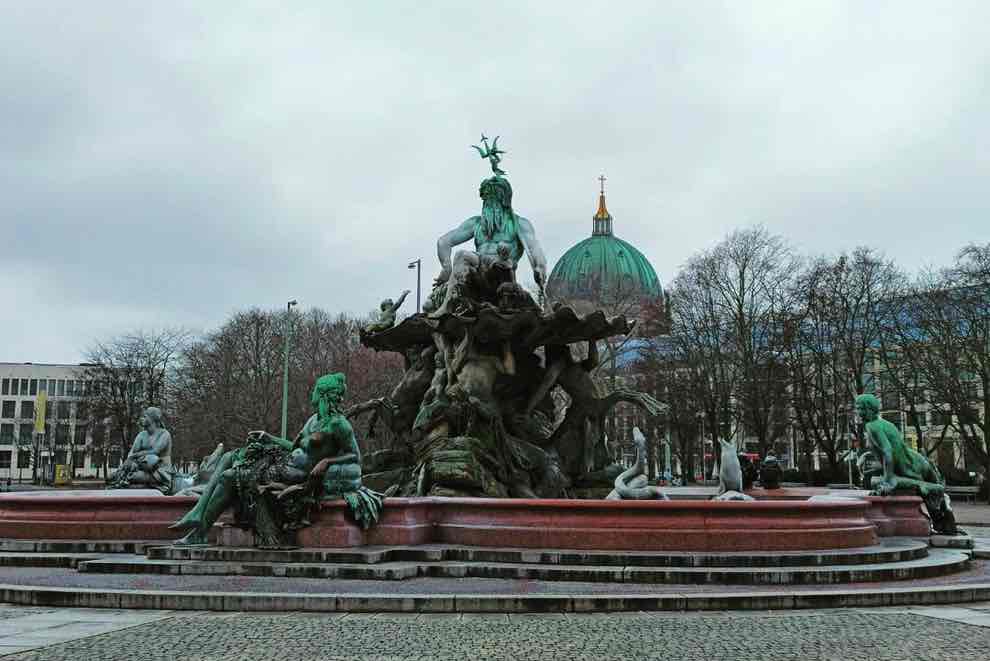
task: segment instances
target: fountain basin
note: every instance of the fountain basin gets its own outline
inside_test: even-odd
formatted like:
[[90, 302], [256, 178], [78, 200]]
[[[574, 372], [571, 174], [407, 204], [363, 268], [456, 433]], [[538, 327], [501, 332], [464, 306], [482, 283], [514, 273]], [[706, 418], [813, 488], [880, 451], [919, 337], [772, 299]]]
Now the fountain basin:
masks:
[[[688, 501], [628, 501], [549, 499], [389, 498], [380, 523], [366, 532], [349, 522], [343, 502], [331, 501], [323, 503], [311, 526], [298, 532], [297, 543], [305, 547], [350, 547], [376, 545], [456, 544], [482, 547], [632, 551], [662, 550], [677, 551], [777, 551], [854, 548], [873, 545], [878, 541], [877, 529], [867, 517], [871, 505], [865, 501], [817, 502], [802, 501], [744, 502]], [[242, 546], [251, 545], [251, 534], [225, 525], [220, 535], [221, 545]]]
[[[325, 501], [313, 518], [313, 525], [298, 532], [297, 544], [308, 547], [352, 547], [372, 545], [414, 545], [436, 543], [513, 548], [556, 548], [622, 551], [785, 551], [852, 548], [876, 545], [879, 536], [928, 536], [928, 522], [921, 511], [921, 498], [908, 496], [860, 498], [810, 501], [801, 498], [731, 502], [701, 500], [625, 501], [558, 499], [388, 498], [380, 523], [366, 532], [349, 520], [343, 501]], [[167, 528], [193, 506], [194, 498], [115, 491], [32, 494], [0, 494], [0, 538], [59, 540], [175, 540], [180, 534]], [[222, 523], [218, 531], [221, 545], [250, 546], [252, 534]]]

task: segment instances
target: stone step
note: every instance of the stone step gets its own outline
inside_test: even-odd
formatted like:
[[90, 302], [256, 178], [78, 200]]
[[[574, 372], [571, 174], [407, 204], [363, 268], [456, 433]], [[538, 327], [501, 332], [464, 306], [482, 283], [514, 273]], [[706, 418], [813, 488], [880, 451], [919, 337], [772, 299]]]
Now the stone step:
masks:
[[38, 540], [16, 539], [0, 539], [0, 552], [27, 553], [88, 553], [109, 554], [116, 553], [127, 554], [144, 553], [149, 546], [160, 545], [161, 541], [118, 541], [110, 540], [104, 541], [82, 540]]
[[92, 553], [58, 553], [36, 552], [21, 553], [13, 552], [0, 552], [0, 567], [49, 567], [76, 568], [81, 562], [100, 559], [106, 556], [100, 554]]
[[199, 560], [159, 560], [142, 557], [94, 559], [80, 563], [77, 570], [86, 573], [128, 573], [278, 577], [293, 578], [350, 579], [393, 581], [415, 578], [473, 578], [610, 583], [655, 584], [792, 585], [808, 585], [871, 582], [928, 578], [965, 570], [971, 561], [968, 553], [937, 548], [927, 557], [904, 561], [857, 565], [756, 567], [688, 567], [594, 566], [486, 562], [472, 563], [449, 561], [405, 562], [380, 562], [376, 564], [244, 562]]
[[693, 594], [660, 591], [648, 594], [602, 593], [591, 594], [539, 593], [503, 594], [455, 593], [423, 583], [417, 591], [398, 594], [332, 592], [320, 593], [279, 593], [187, 590], [133, 590], [0, 584], [0, 602], [30, 606], [204, 611], [237, 612], [262, 612], [281, 611], [355, 613], [479, 613], [680, 611], [745, 610], [760, 611], [819, 608], [869, 608], [916, 605], [955, 604], [990, 601], [990, 582], [919, 587], [859, 586], [839, 589], [825, 588], [779, 588], [729, 592], [709, 591]]
[[796, 552], [770, 552], [702, 553], [678, 552], [620, 552], [507, 549], [444, 545], [426, 545], [407, 547], [371, 547], [344, 549], [310, 548], [287, 550], [265, 550], [249, 548], [161, 546], [150, 546], [145, 553], [150, 560], [187, 560], [241, 563], [320, 564], [338, 563], [360, 565], [370, 565], [393, 562], [518, 563], [540, 565], [572, 565], [614, 567], [808, 567], [872, 564], [920, 559], [928, 555], [928, 546], [924, 541], [907, 538], [887, 538], [879, 545], [855, 549]]

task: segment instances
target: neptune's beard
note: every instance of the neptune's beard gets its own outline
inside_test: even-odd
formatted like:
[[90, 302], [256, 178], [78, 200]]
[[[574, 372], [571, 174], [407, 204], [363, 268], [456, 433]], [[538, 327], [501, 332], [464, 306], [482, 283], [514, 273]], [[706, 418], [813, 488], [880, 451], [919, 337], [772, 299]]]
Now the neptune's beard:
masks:
[[482, 233], [486, 238], [491, 239], [497, 231], [502, 230], [506, 223], [511, 220], [512, 211], [502, 206], [496, 199], [490, 198], [485, 198], [483, 202], [482, 216]]

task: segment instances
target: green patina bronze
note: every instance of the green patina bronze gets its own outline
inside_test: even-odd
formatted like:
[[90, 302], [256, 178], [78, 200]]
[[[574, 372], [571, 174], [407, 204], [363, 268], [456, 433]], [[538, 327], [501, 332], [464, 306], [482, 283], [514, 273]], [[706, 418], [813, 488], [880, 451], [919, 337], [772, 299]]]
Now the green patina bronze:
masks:
[[593, 218], [593, 234], [570, 248], [555, 265], [550, 275], [547, 287], [549, 295], [556, 300], [587, 300], [596, 301], [630, 297], [659, 299], [663, 293], [659, 277], [647, 258], [631, 244], [613, 235], [612, 215], [607, 210], [603, 188], [600, 194], [598, 210]]
[[365, 331], [369, 333], [380, 332], [392, 328], [395, 324], [397, 312], [410, 292], [410, 290], [405, 290], [400, 296], [398, 300], [386, 299], [381, 302], [380, 306], [379, 319], [365, 328]]
[[[389, 329], [364, 329], [360, 339], [367, 347], [403, 354], [407, 368], [391, 395], [364, 402], [348, 412], [353, 417], [371, 411], [370, 430], [382, 420], [399, 442], [387, 452], [372, 458], [365, 480], [381, 489], [397, 487], [402, 495], [517, 497], [561, 497], [572, 486], [601, 471], [611, 460], [602, 443], [604, 420], [621, 401], [637, 406], [654, 416], [661, 412], [661, 404], [647, 394], [622, 388], [610, 393], [600, 393], [592, 375], [598, 364], [597, 341], [631, 331], [625, 317], [608, 318], [599, 310], [582, 316], [566, 305], [544, 310], [542, 288], [546, 279], [546, 261], [532, 223], [512, 208], [513, 189], [499, 165], [501, 151], [483, 136], [479, 154], [490, 161], [494, 175], [480, 182], [481, 211], [439, 238], [436, 247], [441, 270], [423, 314], [412, 315]], [[535, 298], [516, 281], [517, 265], [527, 255], [540, 290]], [[474, 249], [453, 252], [453, 247], [471, 242]], [[558, 405], [566, 392], [567, 413]], [[609, 472], [608, 485], [622, 469]]]
[[870, 453], [882, 465], [882, 475], [874, 490], [874, 495], [887, 496], [902, 492], [916, 493], [924, 499], [932, 519], [932, 523], [936, 532], [951, 534], [956, 532], [954, 517], [945, 490], [944, 480], [937, 468], [924, 456], [906, 445], [900, 432], [895, 425], [879, 416], [880, 401], [873, 394], [862, 394], [855, 399], [855, 408], [858, 415], [864, 422], [865, 451]]
[[488, 144], [488, 138], [482, 133], [481, 140], [483, 147], [476, 145], [471, 146], [477, 150], [481, 158], [489, 160], [493, 173], [497, 176], [504, 175], [507, 173], [498, 166], [501, 161], [501, 154], [507, 153], [503, 150], [500, 150], [497, 146], [499, 136], [495, 137], [490, 148]]
[[173, 493], [173, 482], [176, 475], [171, 463], [171, 453], [172, 439], [168, 430], [164, 427], [161, 410], [156, 407], [147, 407], [138, 420], [143, 430], [137, 435], [129, 452], [121, 467], [107, 479], [107, 489], [121, 489], [132, 487], [155, 488], [167, 495]]
[[310, 511], [321, 499], [344, 498], [355, 520], [365, 528], [376, 522], [382, 508], [382, 496], [361, 485], [361, 454], [352, 427], [339, 408], [346, 393], [344, 374], [335, 373], [320, 377], [314, 386], [311, 403], [315, 411], [293, 442], [262, 431], [250, 432], [246, 445], [222, 456], [211, 479], [194, 507], [171, 527], [190, 531], [176, 544], [206, 544], [209, 529], [223, 512], [233, 506], [237, 525], [254, 531], [256, 544], [263, 547], [278, 547], [290, 544], [292, 531], [308, 525]]

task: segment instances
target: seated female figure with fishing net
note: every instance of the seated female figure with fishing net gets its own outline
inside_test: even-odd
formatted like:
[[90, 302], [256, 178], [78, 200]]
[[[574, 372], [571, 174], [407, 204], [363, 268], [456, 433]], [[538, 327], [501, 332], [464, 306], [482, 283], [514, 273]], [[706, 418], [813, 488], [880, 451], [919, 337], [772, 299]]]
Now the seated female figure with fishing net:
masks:
[[334, 373], [318, 378], [311, 399], [315, 411], [293, 442], [261, 431], [251, 432], [244, 447], [224, 454], [212, 478], [194, 507], [171, 528], [190, 531], [175, 544], [208, 544], [208, 530], [224, 511], [233, 505], [237, 525], [254, 531], [256, 546], [277, 547], [287, 545], [291, 531], [310, 525], [309, 512], [321, 499], [344, 497], [354, 518], [364, 529], [376, 522], [382, 509], [382, 495], [361, 486], [361, 456], [352, 427], [339, 408], [346, 392], [344, 374]]

